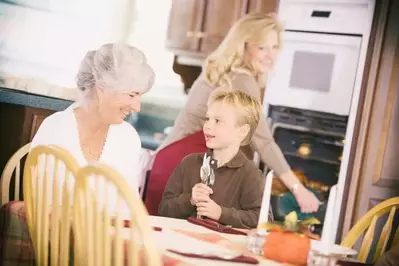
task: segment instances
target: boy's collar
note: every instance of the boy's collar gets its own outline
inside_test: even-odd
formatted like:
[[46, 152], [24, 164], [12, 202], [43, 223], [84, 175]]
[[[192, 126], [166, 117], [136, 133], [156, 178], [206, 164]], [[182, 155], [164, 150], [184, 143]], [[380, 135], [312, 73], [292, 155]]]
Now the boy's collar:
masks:
[[[227, 163], [222, 166], [222, 167], [237, 168], [242, 167], [246, 161], [247, 159], [243, 152], [240, 149], [237, 154]], [[216, 169], [217, 167], [217, 160], [215, 159], [213, 159], [213, 151], [212, 149], [208, 149], [208, 150], [206, 153], [206, 155], [211, 157], [211, 162], [210, 164], [211, 168]], [[204, 155], [202, 155], [201, 158], [202, 161]]]

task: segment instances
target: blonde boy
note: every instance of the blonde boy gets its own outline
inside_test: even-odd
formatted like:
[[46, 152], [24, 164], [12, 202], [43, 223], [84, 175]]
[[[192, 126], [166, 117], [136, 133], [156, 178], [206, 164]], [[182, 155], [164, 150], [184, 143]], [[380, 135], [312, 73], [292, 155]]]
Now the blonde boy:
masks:
[[214, 167], [215, 181], [212, 187], [201, 183], [200, 170], [203, 160], [204, 154], [192, 154], [183, 159], [173, 172], [165, 188], [159, 208], [159, 215], [184, 219], [197, 214], [216, 220], [224, 224], [239, 228], [256, 228], [261, 206], [264, 182], [260, 171], [255, 166], [240, 150], [240, 146], [249, 143], [258, 125], [261, 113], [261, 107], [257, 100], [241, 91], [224, 88], [219, 88], [212, 93], [208, 103], [207, 118], [203, 128], [208, 153], [217, 167]]

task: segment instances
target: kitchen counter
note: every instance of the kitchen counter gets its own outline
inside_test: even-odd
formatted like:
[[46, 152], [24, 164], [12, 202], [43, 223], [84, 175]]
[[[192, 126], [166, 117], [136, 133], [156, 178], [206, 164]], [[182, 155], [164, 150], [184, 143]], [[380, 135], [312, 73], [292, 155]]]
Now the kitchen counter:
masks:
[[0, 87], [0, 103], [6, 103], [25, 106], [30, 107], [56, 111], [60, 111], [65, 109], [73, 103], [73, 101], [69, 100], [42, 95], [31, 93], [25, 91]]
[[[1, 99], [5, 93], [6, 94], [11, 93], [7, 97], [12, 97], [12, 95], [18, 95], [11, 92], [18, 93], [22, 95], [28, 95], [32, 94], [36, 96], [53, 99], [64, 100], [70, 105], [70, 103], [77, 100], [79, 96], [77, 88], [64, 87], [52, 84], [49, 83], [42, 79], [15, 77], [0, 72], [0, 90], [11, 90], [2, 92]], [[167, 109], [172, 116], [176, 116], [176, 113], [185, 105], [187, 98], [182, 87], [168, 85], [154, 84], [153, 88], [148, 92], [143, 95], [141, 100], [142, 104], [142, 110], [151, 109], [155, 107]], [[24, 100], [27, 100], [26, 96], [24, 96]]]

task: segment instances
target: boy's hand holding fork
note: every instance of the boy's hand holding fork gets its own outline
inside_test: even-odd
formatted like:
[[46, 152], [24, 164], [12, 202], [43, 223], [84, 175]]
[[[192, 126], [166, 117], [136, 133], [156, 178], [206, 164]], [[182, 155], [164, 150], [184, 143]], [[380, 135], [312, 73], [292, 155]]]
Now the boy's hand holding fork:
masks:
[[197, 208], [197, 215], [204, 216], [215, 220], [219, 220], [222, 211], [220, 206], [213, 201], [210, 197], [210, 195], [214, 192], [211, 188], [206, 185], [202, 183], [197, 183], [192, 189], [192, 195], [190, 200], [191, 204], [196, 206]]

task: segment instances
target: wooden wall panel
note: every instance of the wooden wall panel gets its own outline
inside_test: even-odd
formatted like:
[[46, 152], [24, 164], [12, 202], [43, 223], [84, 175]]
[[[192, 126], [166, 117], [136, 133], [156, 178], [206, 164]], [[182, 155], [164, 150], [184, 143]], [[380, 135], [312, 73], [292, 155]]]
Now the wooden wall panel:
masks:
[[399, 1], [389, 0], [391, 1], [377, 1], [375, 21], [373, 28], [373, 40], [368, 57], [368, 68], [364, 79], [363, 94], [358, 120], [356, 148], [353, 154], [353, 160], [351, 166], [352, 170], [349, 174], [350, 182], [345, 200], [346, 204], [343, 217], [346, 217], [341, 222], [341, 238], [345, 235], [357, 220], [361, 217], [376, 203], [395, 196], [399, 196], [399, 106]]

